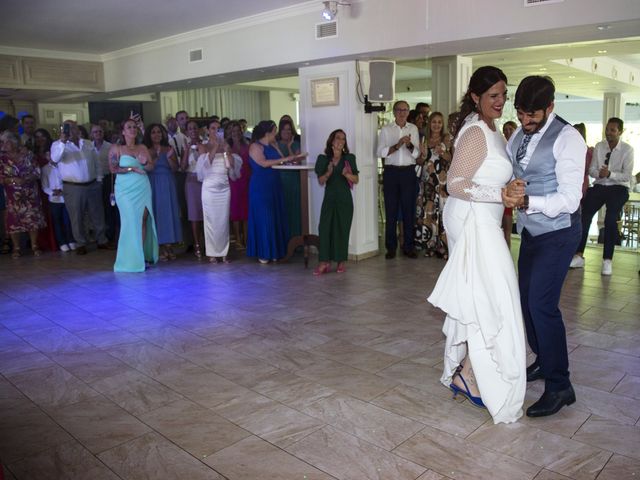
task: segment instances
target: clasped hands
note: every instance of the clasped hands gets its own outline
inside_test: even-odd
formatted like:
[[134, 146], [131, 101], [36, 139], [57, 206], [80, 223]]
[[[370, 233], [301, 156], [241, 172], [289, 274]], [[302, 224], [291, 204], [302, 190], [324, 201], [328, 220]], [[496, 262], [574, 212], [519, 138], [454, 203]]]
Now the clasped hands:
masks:
[[525, 192], [526, 182], [521, 179], [515, 179], [506, 185], [502, 190], [502, 200], [505, 207], [510, 208], [519, 208], [524, 205], [525, 201]]

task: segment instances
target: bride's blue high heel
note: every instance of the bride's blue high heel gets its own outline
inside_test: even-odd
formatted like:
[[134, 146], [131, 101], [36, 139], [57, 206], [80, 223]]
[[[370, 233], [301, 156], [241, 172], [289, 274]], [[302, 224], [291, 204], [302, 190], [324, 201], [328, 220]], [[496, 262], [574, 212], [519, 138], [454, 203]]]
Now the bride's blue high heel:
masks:
[[454, 400], [456, 398], [457, 394], [461, 394], [469, 400], [473, 406], [480, 408], [486, 409], [486, 407], [482, 401], [481, 397], [477, 397], [472, 395], [464, 378], [460, 372], [456, 372], [453, 377], [459, 376], [463, 383], [465, 388], [464, 390], [459, 387], [452, 382], [449, 387], [452, 391]]

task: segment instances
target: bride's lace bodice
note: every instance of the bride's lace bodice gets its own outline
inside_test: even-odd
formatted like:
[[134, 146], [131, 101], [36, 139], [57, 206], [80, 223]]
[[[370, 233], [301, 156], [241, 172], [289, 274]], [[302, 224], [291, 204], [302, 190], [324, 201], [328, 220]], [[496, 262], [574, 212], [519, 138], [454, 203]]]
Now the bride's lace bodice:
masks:
[[512, 165], [506, 153], [505, 142], [501, 134], [497, 131], [492, 131], [485, 122], [479, 119], [476, 113], [467, 119], [460, 132], [456, 141], [454, 155], [448, 175], [448, 193], [453, 197], [468, 201], [479, 202], [502, 203], [501, 190], [513, 175]]

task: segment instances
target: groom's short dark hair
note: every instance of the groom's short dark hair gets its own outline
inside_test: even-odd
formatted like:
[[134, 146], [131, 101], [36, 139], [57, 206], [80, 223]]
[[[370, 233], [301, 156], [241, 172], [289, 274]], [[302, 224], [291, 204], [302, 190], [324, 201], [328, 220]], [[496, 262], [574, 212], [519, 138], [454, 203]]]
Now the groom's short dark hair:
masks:
[[554, 101], [555, 86], [551, 78], [547, 76], [528, 76], [521, 81], [516, 91], [514, 105], [517, 110], [521, 110], [525, 112], [533, 112], [539, 110], [543, 110], [549, 107]]

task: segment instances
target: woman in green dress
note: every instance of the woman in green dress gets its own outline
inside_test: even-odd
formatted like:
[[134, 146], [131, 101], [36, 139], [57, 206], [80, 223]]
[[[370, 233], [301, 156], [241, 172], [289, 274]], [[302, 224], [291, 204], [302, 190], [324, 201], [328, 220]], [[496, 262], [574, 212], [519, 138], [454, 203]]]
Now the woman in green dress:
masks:
[[[300, 174], [300, 170], [281, 170], [280, 174], [287, 213], [287, 218], [291, 237], [297, 236], [302, 234], [301, 216], [301, 195]], [[277, 147], [282, 157], [286, 157], [300, 154], [301, 150], [300, 141], [295, 139], [296, 133], [293, 122], [288, 117], [284, 116], [280, 120], [278, 128], [277, 143]]]
[[319, 236], [320, 240], [319, 255], [320, 262], [313, 275], [321, 275], [330, 271], [331, 261], [338, 262], [336, 273], [345, 273], [345, 265], [348, 255], [348, 243], [354, 208], [351, 192], [352, 185], [359, 183], [358, 172], [355, 156], [349, 153], [345, 131], [338, 129], [331, 133], [327, 141], [324, 154], [319, 155], [315, 165], [315, 169], [320, 185], [325, 185], [325, 193], [322, 205], [319, 226]]

